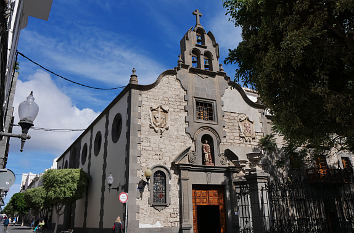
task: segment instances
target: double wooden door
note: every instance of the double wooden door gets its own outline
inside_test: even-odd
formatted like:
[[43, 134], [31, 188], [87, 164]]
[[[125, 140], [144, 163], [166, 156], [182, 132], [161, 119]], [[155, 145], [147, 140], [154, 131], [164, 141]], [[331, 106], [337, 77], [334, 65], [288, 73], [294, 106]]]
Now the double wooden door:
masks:
[[[193, 186], [192, 192], [193, 204], [193, 225], [194, 233], [205, 233], [200, 231], [197, 229], [201, 229], [201, 226], [198, 226], [198, 221], [200, 224], [200, 217], [202, 217], [197, 215], [206, 214], [214, 214], [215, 216], [215, 211], [218, 211], [217, 215], [219, 222], [211, 222], [207, 223], [210, 228], [216, 225], [218, 226], [217, 232], [226, 233], [225, 215], [224, 192], [224, 186], [211, 186], [205, 185], [203, 186]], [[202, 211], [210, 211], [210, 213], [202, 213]], [[208, 206], [210, 208], [204, 208]]]

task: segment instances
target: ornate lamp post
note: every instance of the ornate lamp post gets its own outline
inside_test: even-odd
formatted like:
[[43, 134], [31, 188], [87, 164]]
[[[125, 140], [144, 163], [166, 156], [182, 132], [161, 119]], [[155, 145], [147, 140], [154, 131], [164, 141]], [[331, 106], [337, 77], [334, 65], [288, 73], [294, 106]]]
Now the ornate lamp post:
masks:
[[2, 138], [2, 136], [12, 137], [16, 137], [21, 139], [21, 147], [20, 151], [22, 152], [23, 150], [24, 144], [26, 140], [32, 138], [27, 134], [29, 130], [32, 126], [34, 126], [33, 122], [38, 114], [39, 110], [39, 109], [38, 105], [34, 102], [33, 91], [31, 91], [30, 95], [29, 95], [25, 101], [24, 101], [19, 105], [18, 112], [20, 120], [18, 124], [21, 126], [22, 130], [22, 134], [16, 134], [10, 133], [0, 132], [0, 138]]
[[112, 184], [113, 184], [114, 180], [112, 173], [109, 173], [109, 174], [106, 179], [108, 186], [109, 193], [111, 189], [113, 189], [117, 190], [118, 193], [119, 187], [120, 186], [114, 187], [116, 188], [111, 188]]

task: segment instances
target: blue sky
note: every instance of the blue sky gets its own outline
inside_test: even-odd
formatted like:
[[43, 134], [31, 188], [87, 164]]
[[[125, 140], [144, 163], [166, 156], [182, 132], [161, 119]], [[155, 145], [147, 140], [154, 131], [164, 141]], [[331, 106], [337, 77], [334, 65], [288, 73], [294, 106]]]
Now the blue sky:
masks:
[[[220, 64], [224, 60], [230, 48], [235, 48], [241, 40], [241, 30], [233, 25], [225, 14], [225, 10], [222, 6], [222, 0], [217, 1], [207, 0], [136, 0], [132, 1], [126, 0], [53, 0], [49, 21], [29, 17], [28, 25], [21, 33], [18, 49], [22, 53], [53, 71], [73, 80], [94, 86], [107, 88], [125, 85], [128, 83], [132, 68], [136, 68], [140, 84], [148, 84], [154, 82], [160, 73], [177, 65], [178, 56], [180, 52], [179, 42], [188, 29], [195, 25], [195, 16], [191, 14], [196, 8], [202, 12], [201, 23], [207, 31], [212, 31], [220, 47]], [[40, 109], [39, 115], [35, 121], [35, 126], [47, 128], [68, 128], [75, 129], [86, 128], [90, 123], [110, 102], [120, 91], [100, 91], [80, 87], [59, 79], [20, 57], [20, 73], [15, 96], [15, 123], [18, 122], [17, 107], [32, 90]], [[12, 139], [7, 167], [15, 172], [16, 180], [5, 201], [6, 203], [12, 194], [19, 191], [22, 173], [40, 173], [51, 166], [54, 158], [60, 156], [79, 134], [78, 132], [45, 132], [31, 129], [29, 134], [33, 137], [25, 143], [24, 153], [19, 152], [20, 147], [19, 140]], [[230, 77], [234, 76], [235, 65], [224, 65], [224, 69]], [[19, 130], [17, 126], [15, 131]]]

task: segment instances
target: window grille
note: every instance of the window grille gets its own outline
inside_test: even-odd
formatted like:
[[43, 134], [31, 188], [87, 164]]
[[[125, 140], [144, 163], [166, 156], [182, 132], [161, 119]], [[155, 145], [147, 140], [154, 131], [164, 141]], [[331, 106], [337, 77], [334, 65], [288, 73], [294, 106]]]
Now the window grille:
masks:
[[197, 119], [208, 121], [214, 121], [214, 115], [213, 104], [211, 103], [206, 102], [196, 101], [196, 105]]
[[156, 204], [165, 204], [166, 202], [166, 178], [165, 174], [161, 171], [157, 171], [154, 173], [153, 182], [153, 203]]
[[320, 176], [324, 176], [327, 175], [328, 169], [328, 167], [325, 156], [319, 156], [316, 161], [316, 163]]

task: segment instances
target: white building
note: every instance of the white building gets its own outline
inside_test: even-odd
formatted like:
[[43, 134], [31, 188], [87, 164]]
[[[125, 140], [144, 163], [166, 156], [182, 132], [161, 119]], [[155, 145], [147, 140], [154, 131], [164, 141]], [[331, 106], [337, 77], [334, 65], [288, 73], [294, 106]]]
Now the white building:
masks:
[[[52, 3], [52, 0], [0, 0], [4, 14], [1, 14], [1, 19], [3, 23], [0, 28], [1, 32], [0, 39], [1, 47], [0, 63], [1, 61], [0, 77], [0, 132], [5, 132], [7, 133], [12, 131], [12, 126], [10, 125], [13, 117], [14, 111], [13, 103], [18, 73], [16, 73], [14, 69], [15, 67], [17, 47], [21, 30], [27, 26], [28, 18], [30, 16], [45, 20], [48, 20], [49, 15]], [[9, 144], [9, 137], [3, 137], [0, 141], [0, 168], [6, 168]]]

